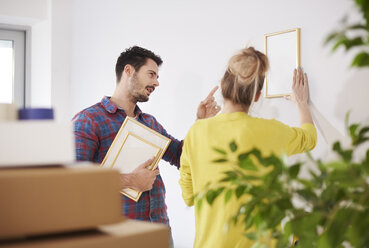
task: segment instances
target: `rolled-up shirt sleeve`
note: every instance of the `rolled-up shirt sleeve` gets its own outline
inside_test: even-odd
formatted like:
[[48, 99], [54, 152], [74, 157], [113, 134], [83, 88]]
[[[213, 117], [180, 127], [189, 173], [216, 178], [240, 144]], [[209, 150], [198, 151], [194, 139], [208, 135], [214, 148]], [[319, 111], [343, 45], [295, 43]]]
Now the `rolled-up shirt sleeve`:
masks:
[[144, 121], [144, 124], [150, 128], [153, 129], [158, 132], [170, 139], [171, 141], [165, 153], [164, 154], [162, 159], [168, 162], [172, 165], [177, 167], [178, 170], [180, 166], [180, 158], [182, 151], [183, 141], [179, 140], [175, 138], [167, 132], [164, 128], [156, 119], [156, 118], [150, 115], [144, 113], [146, 121]]
[[96, 134], [94, 124], [91, 119], [82, 114], [83, 115], [77, 115], [73, 120], [74, 131], [76, 151], [76, 161], [94, 161], [94, 156], [98, 148], [98, 137]]

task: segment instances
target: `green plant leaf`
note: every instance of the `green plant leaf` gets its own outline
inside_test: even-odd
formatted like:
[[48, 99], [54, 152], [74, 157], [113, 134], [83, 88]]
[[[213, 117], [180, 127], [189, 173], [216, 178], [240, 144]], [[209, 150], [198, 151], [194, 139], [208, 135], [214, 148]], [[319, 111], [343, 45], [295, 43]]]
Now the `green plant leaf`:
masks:
[[215, 151], [223, 155], [226, 155], [227, 154], [224, 150], [217, 148], [213, 148]]
[[293, 208], [293, 206], [290, 200], [291, 199], [286, 198], [281, 199], [277, 200], [274, 204], [280, 209], [284, 211], [288, 210]]
[[258, 236], [257, 232], [248, 232], [250, 233], [245, 233], [244, 236], [248, 238], [250, 240], [257, 240]]
[[349, 164], [345, 161], [333, 161], [335, 162], [330, 162], [326, 163], [326, 165], [327, 167], [339, 170], [347, 170], [349, 168]]
[[227, 177], [222, 178], [219, 182], [229, 182], [235, 180], [235, 178]]
[[233, 192], [233, 190], [232, 189], [228, 189], [226, 193], [225, 194], [225, 203], [226, 203], [231, 199]]
[[291, 222], [291, 227], [296, 236], [299, 237], [299, 246], [306, 247], [318, 247], [313, 243], [317, 243], [316, 242], [318, 235], [316, 231], [317, 226], [321, 222], [324, 217], [322, 213], [318, 212], [314, 212], [310, 213], [305, 212], [305, 214], [297, 216], [293, 220], [289, 221]]
[[362, 162], [363, 166], [364, 166], [363, 168], [368, 175], [369, 173], [369, 148], [366, 153], [366, 155]]
[[225, 187], [221, 187], [217, 189], [216, 192], [216, 197], [217, 197], [224, 191]]
[[251, 153], [243, 153], [238, 156], [238, 161], [244, 160], [248, 158], [250, 154]]
[[243, 169], [245, 170], [258, 171], [257, 167], [254, 164], [251, 158], [249, 157], [245, 158], [247, 159], [240, 160], [238, 161], [238, 165]]
[[356, 136], [356, 131], [359, 126], [358, 124], [352, 124], [351, 126], [350, 124], [349, 131], [351, 138], [354, 138], [352, 139], [356, 138], [357, 134]]
[[198, 210], [200, 210], [202, 205], [203, 199], [204, 198], [200, 198], [197, 202], [197, 206]]
[[300, 189], [302, 190], [297, 190], [296, 192], [307, 201], [310, 202], [316, 202], [318, 201], [318, 197], [317, 196], [313, 191], [306, 189]]
[[229, 161], [225, 158], [220, 158], [222, 159], [213, 160], [214, 163], [222, 163], [227, 162]]
[[302, 184], [305, 188], [310, 189], [314, 188], [315, 186], [314, 182], [313, 182], [309, 180], [303, 179], [298, 179], [300, 178], [296, 179], [296, 181]]
[[327, 37], [325, 41], [325, 44], [327, 44], [335, 39], [337, 39], [337, 37], [341, 34], [337, 32], [333, 32], [331, 33], [327, 36]]
[[[334, 36], [329, 36], [328, 35], [327, 42], [333, 41], [334, 40], [336, 41], [332, 49], [332, 51], [335, 51], [338, 47], [343, 46], [345, 47], [346, 51], [350, 50], [351, 48], [359, 46], [363, 46], [365, 43], [362, 37], [356, 37], [351, 39], [346, 36], [345, 33], [336, 33], [336, 35]], [[329, 39], [331, 40], [328, 41], [328, 38]]]
[[209, 190], [206, 194], [206, 199], [210, 206], [211, 204], [212, 206], [212, 204], [216, 197], [216, 192], [213, 190]]
[[320, 248], [325, 246], [319, 244], [329, 245], [329, 247], [337, 247], [342, 244], [345, 238], [345, 234], [350, 224], [352, 218], [352, 214], [355, 213], [351, 210], [346, 208], [342, 208], [337, 211], [337, 213], [332, 216], [333, 218], [331, 223], [327, 228], [323, 234], [318, 242]]
[[297, 164], [296, 164], [288, 168], [288, 172], [290, 177], [293, 179], [295, 179], [297, 177], [300, 170], [301, 164], [299, 163]]
[[358, 141], [354, 143], [354, 145], [358, 145], [365, 142], [369, 140], [369, 137], [364, 137], [366, 138], [362, 138], [358, 140]]
[[369, 127], [364, 127], [360, 129], [358, 136], [364, 136], [368, 131], [369, 133]]
[[248, 181], [256, 180], [260, 180], [260, 177], [249, 175], [244, 175], [243, 174], [242, 179]]
[[260, 186], [253, 186], [249, 191], [249, 193], [255, 197], [261, 197], [265, 191], [264, 188], [263, 188]]
[[368, 243], [369, 245], [369, 229], [367, 228], [369, 224], [369, 209], [360, 212], [356, 212], [353, 218], [351, 218], [351, 226], [347, 229], [347, 233], [348, 241], [351, 243], [352, 247], [363, 247], [367, 246]]
[[333, 47], [332, 48], [332, 52], [336, 51], [338, 47], [343, 46], [345, 46], [345, 43], [347, 38], [343, 35], [341, 34], [340, 36], [336, 37], [336, 41]]
[[346, 50], [350, 50], [352, 48], [357, 46], [361, 46], [365, 44], [362, 37], [356, 37], [352, 39], [347, 39], [345, 43], [345, 46]]
[[237, 199], [239, 199], [244, 192], [246, 187], [243, 185], [241, 185], [237, 187], [235, 192], [236, 194]]
[[237, 172], [233, 171], [227, 171], [223, 173], [225, 174], [230, 178], [233, 180], [237, 178], [238, 176]]
[[360, 172], [355, 169], [351, 169], [346, 171], [344, 170], [333, 170], [327, 178], [327, 182], [329, 183], [333, 183], [337, 186], [344, 188], [349, 187], [358, 187], [362, 185], [365, 178], [358, 176]]
[[365, 25], [359, 24], [355, 24], [347, 26], [347, 30], [359, 30], [368, 31], [367, 27]]
[[222, 193], [225, 188], [226, 187], [221, 187], [217, 189], [211, 189], [206, 192], [206, 199], [209, 204], [209, 205], [213, 205], [212, 204], [217, 197]]
[[233, 141], [232, 141], [229, 146], [232, 152], [235, 152], [237, 150], [237, 146], [235, 142]]
[[348, 130], [349, 128], [349, 118], [351, 113], [350, 109], [345, 115], [345, 122], [344, 120], [345, 125], [345, 129]]
[[247, 230], [252, 227], [254, 223], [253, 222], [253, 217], [250, 213], [249, 215], [246, 215], [245, 222], [245, 230]]
[[353, 145], [357, 145], [356, 146], [365, 142], [368, 140], [369, 140], [369, 137], [367, 137], [365, 136], [368, 131], [369, 133], [369, 127], [364, 127], [360, 129], [359, 130], [357, 136], [355, 136], [355, 140], [353, 137]]
[[351, 66], [356, 67], [362, 67], [369, 66], [369, 54], [366, 52], [362, 52], [358, 54], [354, 57], [354, 58], [352, 62]]
[[285, 217], [284, 212], [279, 209], [275, 204], [266, 204], [264, 208], [261, 208], [260, 214], [266, 225], [266, 227], [271, 228], [273, 228], [279, 225], [284, 217]]
[[343, 150], [341, 147], [341, 144], [339, 142], [335, 142], [333, 146], [333, 150], [337, 152], [345, 161], [351, 161], [352, 157], [352, 151], [351, 149], [347, 150]]
[[278, 157], [273, 154], [271, 156], [267, 157], [264, 159], [260, 159], [263, 165], [266, 166], [274, 165], [277, 168], [281, 168], [283, 164], [283, 161]]

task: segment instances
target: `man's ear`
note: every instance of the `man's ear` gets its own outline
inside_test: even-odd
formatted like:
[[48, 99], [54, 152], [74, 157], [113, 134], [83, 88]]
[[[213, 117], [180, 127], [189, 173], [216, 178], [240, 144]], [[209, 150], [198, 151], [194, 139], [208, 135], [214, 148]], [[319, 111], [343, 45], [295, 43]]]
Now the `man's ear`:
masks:
[[256, 103], [259, 99], [261, 95], [261, 91], [258, 91], [255, 96], [254, 102], [255, 101]]
[[129, 77], [131, 77], [133, 75], [134, 71], [135, 71], [133, 66], [129, 64], [125, 65], [124, 68], [123, 73], [124, 73]]

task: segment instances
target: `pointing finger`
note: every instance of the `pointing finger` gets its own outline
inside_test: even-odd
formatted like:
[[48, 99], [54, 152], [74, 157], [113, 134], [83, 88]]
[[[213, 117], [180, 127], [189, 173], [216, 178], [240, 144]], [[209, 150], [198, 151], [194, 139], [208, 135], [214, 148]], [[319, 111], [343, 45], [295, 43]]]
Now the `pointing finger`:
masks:
[[215, 86], [211, 91], [207, 97], [207, 99], [213, 97], [214, 93], [218, 90], [219, 86]]

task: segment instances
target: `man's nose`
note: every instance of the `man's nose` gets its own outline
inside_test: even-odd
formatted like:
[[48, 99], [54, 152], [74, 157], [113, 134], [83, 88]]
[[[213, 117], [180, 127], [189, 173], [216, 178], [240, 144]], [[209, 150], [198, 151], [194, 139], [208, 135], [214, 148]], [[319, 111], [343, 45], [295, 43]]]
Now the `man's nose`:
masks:
[[155, 78], [154, 85], [156, 87], [160, 86], [159, 85], [159, 81], [156, 79]]

